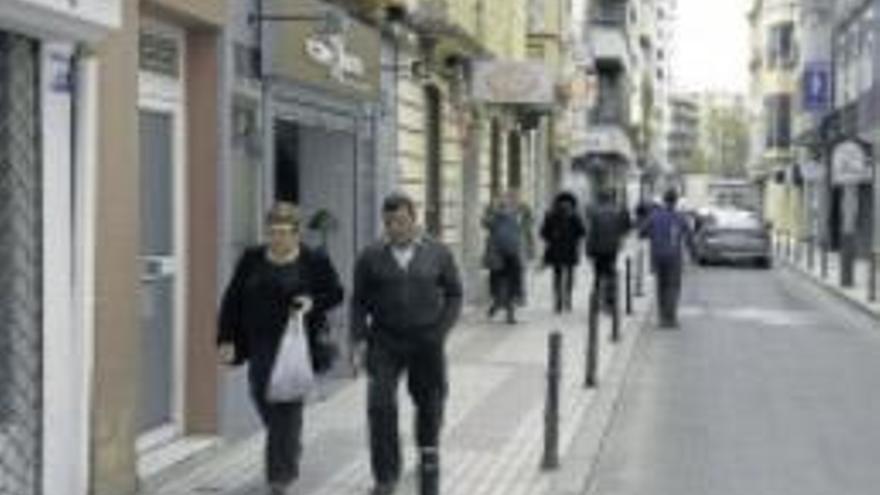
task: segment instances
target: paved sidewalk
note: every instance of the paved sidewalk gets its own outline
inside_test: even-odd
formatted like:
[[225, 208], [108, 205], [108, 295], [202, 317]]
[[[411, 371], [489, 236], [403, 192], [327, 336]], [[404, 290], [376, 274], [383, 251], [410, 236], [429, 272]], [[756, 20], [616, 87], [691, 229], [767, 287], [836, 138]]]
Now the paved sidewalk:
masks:
[[[570, 495], [581, 494], [611, 414], [637, 337], [648, 316], [652, 284], [645, 280], [645, 297], [635, 298], [635, 315], [624, 320], [621, 342], [613, 346], [609, 341], [610, 320], [603, 318], [601, 328], [599, 389], [583, 389], [587, 294], [590, 270], [582, 266], [578, 274], [574, 314], [558, 316], [551, 313], [550, 276], [548, 271], [530, 275], [529, 306], [521, 311], [520, 323], [513, 326], [502, 323], [500, 317], [489, 323], [482, 311], [474, 311], [458, 326], [450, 340], [450, 392], [442, 448], [442, 492], [446, 495]], [[303, 461], [295, 493], [303, 495], [366, 494], [371, 484], [366, 436], [365, 379], [333, 384], [338, 390], [327, 399], [310, 405], [306, 410]], [[254, 495], [266, 493], [262, 479], [262, 434], [238, 443], [222, 446], [208, 455], [180, 464], [143, 483], [142, 495]], [[541, 470], [548, 333], [556, 328], [563, 332], [560, 441], [561, 469], [547, 474]], [[398, 494], [415, 494], [414, 449], [411, 434], [413, 417], [405, 387], [401, 387], [401, 426], [405, 452], [405, 472]]]
[[[869, 301], [870, 267], [868, 261], [861, 259], [856, 261], [854, 286], [850, 288], [845, 288], [840, 285], [841, 276], [840, 258], [838, 253], [831, 252], [827, 254], [827, 273], [823, 275], [820, 249], [816, 249], [811, 263], [808, 254], [808, 249], [806, 245], [800, 244], [787, 249], [776, 248], [778, 260], [783, 262], [786, 267], [870, 316], [880, 319], [880, 301]], [[880, 286], [876, 292], [880, 296]]]

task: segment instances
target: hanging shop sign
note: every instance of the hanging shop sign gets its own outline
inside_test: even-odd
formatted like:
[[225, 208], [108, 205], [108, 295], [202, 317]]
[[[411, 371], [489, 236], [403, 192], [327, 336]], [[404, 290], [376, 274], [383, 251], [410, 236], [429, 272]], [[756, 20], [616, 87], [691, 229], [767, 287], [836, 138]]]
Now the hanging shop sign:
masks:
[[540, 62], [508, 61], [488, 60], [476, 62], [473, 67], [472, 96], [475, 101], [484, 103], [509, 104], [553, 105], [555, 97], [556, 84], [551, 70], [544, 64]]
[[867, 145], [858, 141], [850, 139], [841, 142], [834, 147], [832, 152], [831, 173], [832, 171], [831, 179], [833, 184], [838, 185], [844, 185], [864, 183], [869, 182], [872, 178], [872, 161]]

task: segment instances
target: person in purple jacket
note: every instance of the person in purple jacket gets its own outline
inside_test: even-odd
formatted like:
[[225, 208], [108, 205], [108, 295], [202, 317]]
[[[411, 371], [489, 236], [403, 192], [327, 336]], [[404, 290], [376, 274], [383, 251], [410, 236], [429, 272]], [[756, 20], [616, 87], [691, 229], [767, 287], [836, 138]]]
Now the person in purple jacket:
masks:
[[657, 301], [660, 328], [678, 328], [677, 308], [681, 290], [685, 246], [692, 248], [693, 236], [688, 222], [684, 215], [676, 210], [678, 195], [675, 190], [669, 190], [664, 194], [663, 201], [664, 205], [653, 210], [647, 220], [641, 227], [641, 235], [650, 239], [652, 263], [657, 282]]

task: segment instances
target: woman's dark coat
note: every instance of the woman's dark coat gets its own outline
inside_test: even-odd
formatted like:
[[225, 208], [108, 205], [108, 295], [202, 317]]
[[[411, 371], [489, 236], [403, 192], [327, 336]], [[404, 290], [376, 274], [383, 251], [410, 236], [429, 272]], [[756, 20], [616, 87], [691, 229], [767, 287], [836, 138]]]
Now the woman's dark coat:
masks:
[[541, 229], [540, 234], [546, 245], [544, 256], [544, 263], [548, 265], [565, 265], [570, 266], [577, 265], [580, 260], [580, 253], [579, 246], [586, 233], [583, 221], [576, 213], [566, 213], [557, 205], [545, 217]]
[[328, 337], [329, 327], [326, 312], [340, 303], [343, 298], [343, 290], [337, 273], [326, 254], [303, 246], [296, 261], [287, 265], [275, 265], [266, 258], [267, 246], [257, 246], [246, 250], [238, 261], [234, 274], [223, 296], [219, 319], [218, 343], [233, 343], [235, 350], [234, 365], [249, 361], [251, 382], [261, 394], [268, 381], [279, 345], [287, 323], [293, 298], [306, 295], [314, 300], [312, 310], [306, 314], [305, 322], [312, 352], [313, 366], [317, 372], [325, 371], [331, 363], [322, 358], [325, 354], [318, 342]]

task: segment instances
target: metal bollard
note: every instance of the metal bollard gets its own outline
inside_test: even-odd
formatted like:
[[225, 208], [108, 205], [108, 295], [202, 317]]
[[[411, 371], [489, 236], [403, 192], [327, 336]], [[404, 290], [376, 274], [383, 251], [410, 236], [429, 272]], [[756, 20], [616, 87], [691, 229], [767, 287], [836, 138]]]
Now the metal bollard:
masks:
[[633, 305], [632, 282], [632, 260], [630, 256], [627, 256], [625, 262], [625, 294], [626, 298], [625, 301], [626, 315], [633, 315]]
[[869, 257], [868, 270], [869, 268], [868, 285], [868, 302], [877, 302], [877, 268], [878, 270], [877, 261], [878, 254], [874, 254]]
[[560, 385], [562, 372], [561, 361], [562, 335], [557, 329], [548, 336], [548, 360], [547, 383], [545, 410], [544, 449], [541, 466], [542, 470], [552, 470], [559, 468], [559, 421]]
[[616, 272], [612, 287], [606, 289], [613, 291], [612, 319], [611, 343], [616, 343], [620, 341], [620, 283], [619, 285], [620, 274]]
[[588, 332], [587, 345], [585, 351], [585, 387], [590, 388], [597, 386], [598, 347], [599, 343], [598, 336], [599, 312], [600, 310], [599, 306], [601, 303], [598, 288], [594, 285], [590, 298], [588, 313]]
[[829, 264], [828, 255], [828, 250], [826, 245], [823, 242], [821, 245], [820, 257], [821, 273], [821, 279], [828, 279]]
[[637, 262], [636, 267], [636, 278], [635, 293], [636, 297], [644, 297], [644, 287], [645, 265], [645, 252], [643, 248], [640, 248], [638, 252]]

